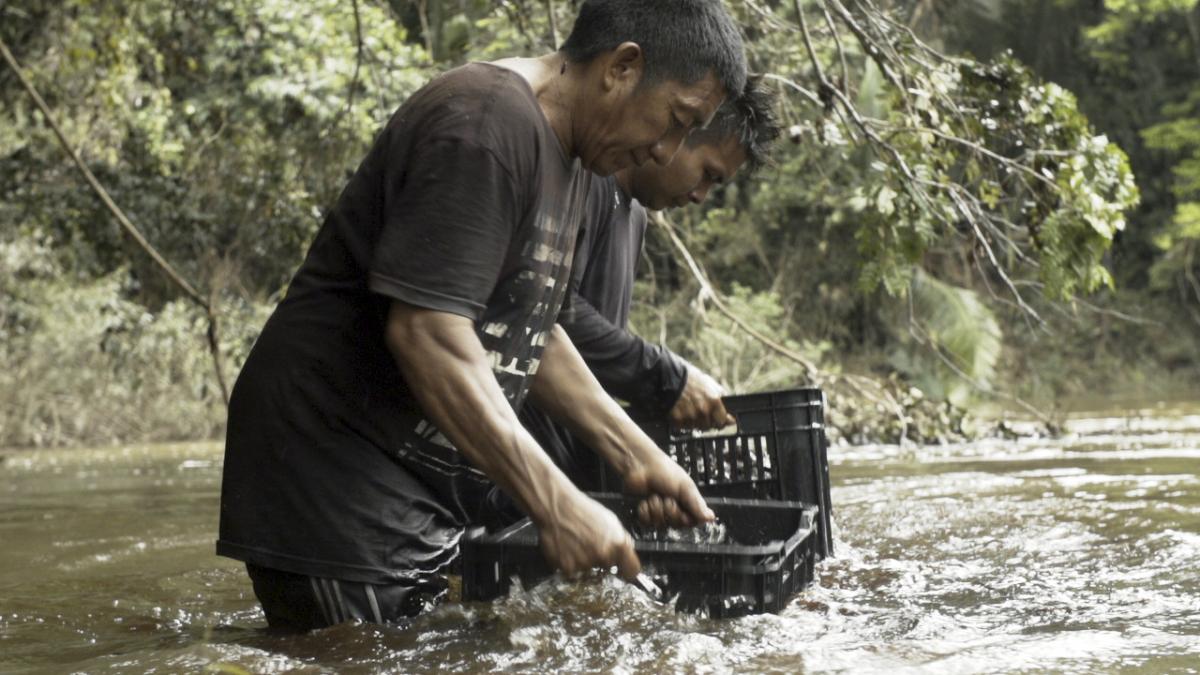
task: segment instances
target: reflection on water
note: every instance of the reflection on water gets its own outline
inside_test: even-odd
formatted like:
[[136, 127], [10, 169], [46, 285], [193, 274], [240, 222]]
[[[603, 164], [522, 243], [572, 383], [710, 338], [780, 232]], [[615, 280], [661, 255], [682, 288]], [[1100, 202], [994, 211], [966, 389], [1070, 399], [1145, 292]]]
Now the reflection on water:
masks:
[[299, 637], [268, 636], [241, 567], [213, 555], [220, 447], [201, 445], [12, 454], [0, 466], [0, 672], [191, 672], [214, 668], [230, 672], [381, 672], [513, 670], [797, 672], [1197, 672], [1200, 658], [1200, 415], [1159, 414], [1150, 418], [1075, 418], [1062, 440], [993, 441], [945, 447], [857, 447], [832, 452], [840, 556], [820, 566], [818, 582], [781, 613], [720, 622], [678, 614], [653, 604], [642, 592], [610, 579], [581, 584], [551, 582], [492, 604], [447, 605], [406, 628], [347, 625]]

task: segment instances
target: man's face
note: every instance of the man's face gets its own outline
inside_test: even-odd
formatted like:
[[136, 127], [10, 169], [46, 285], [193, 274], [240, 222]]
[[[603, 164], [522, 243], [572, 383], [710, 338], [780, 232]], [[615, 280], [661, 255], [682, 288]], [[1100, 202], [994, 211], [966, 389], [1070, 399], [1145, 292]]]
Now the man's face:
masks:
[[631, 169], [629, 185], [632, 196], [651, 210], [679, 207], [691, 203], [702, 203], [711, 189], [730, 180], [746, 159], [745, 151], [735, 136], [730, 136], [721, 141], [708, 141], [696, 143], [685, 143], [668, 166], [662, 166], [649, 164]]
[[653, 162], [664, 165], [670, 162], [691, 130], [706, 125], [725, 98], [725, 91], [713, 74], [691, 85], [685, 85], [675, 81], [663, 81], [640, 86], [642, 71], [639, 51], [632, 63], [615, 58], [605, 72], [600, 94], [583, 110], [577, 111], [575, 123], [578, 154], [585, 168], [605, 177], [619, 170]]

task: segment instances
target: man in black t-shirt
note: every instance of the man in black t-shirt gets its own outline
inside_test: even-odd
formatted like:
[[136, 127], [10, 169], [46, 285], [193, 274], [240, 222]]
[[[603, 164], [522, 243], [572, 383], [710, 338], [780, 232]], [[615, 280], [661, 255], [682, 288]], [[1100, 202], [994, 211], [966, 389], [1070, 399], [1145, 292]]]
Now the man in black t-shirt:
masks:
[[[613, 176], [595, 181], [589, 196], [588, 220], [578, 238], [572, 271], [569, 307], [558, 320], [606, 391], [629, 404], [636, 413], [648, 419], [668, 419], [675, 428], [706, 429], [733, 423], [720, 400], [725, 391], [714, 379], [664, 347], [646, 341], [627, 330], [635, 273], [647, 225], [646, 208], [665, 209], [704, 201], [711, 189], [730, 180], [740, 170], [752, 174], [767, 162], [769, 146], [780, 134], [773, 110], [774, 97], [764, 89], [760, 79], [751, 78], [738, 98], [724, 103], [709, 126], [690, 135], [669, 166], [649, 165], [621, 170]], [[535, 406], [527, 406], [520, 415], [523, 423], [576, 483], [585, 489], [596, 489], [599, 467], [595, 455]]]
[[566, 294], [576, 233], [591, 179], [636, 165], [668, 163], [692, 128], [705, 126], [729, 91], [740, 91], [746, 76], [740, 36], [719, 0], [587, 0], [562, 51], [542, 57], [466, 65], [432, 80], [398, 110], [342, 193], [243, 367], [231, 399], [222, 490], [218, 553], [244, 561], [271, 626], [303, 630], [351, 619], [385, 622], [415, 614], [439, 596], [463, 526], [479, 520], [493, 482], [534, 519], [547, 560], [567, 573], [615, 566], [628, 578], [640, 569], [631, 541], [615, 515], [587, 497], [565, 477], [516, 418], [527, 394], [586, 441], [623, 476], [630, 491], [676, 505], [667, 520], [682, 524], [712, 519], [693, 482], [640, 431], [601, 388], [555, 321]]

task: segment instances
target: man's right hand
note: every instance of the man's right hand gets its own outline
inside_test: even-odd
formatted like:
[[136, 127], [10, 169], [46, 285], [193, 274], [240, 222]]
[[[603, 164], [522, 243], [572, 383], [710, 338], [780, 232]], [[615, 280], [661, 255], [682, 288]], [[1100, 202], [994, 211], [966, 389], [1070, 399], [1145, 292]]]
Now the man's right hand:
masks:
[[689, 527], [713, 520], [715, 516], [704, 500], [693, 480], [682, 468], [659, 449], [651, 444], [648, 451], [637, 467], [623, 476], [625, 490], [630, 494], [644, 497], [638, 508], [638, 515], [643, 524], [655, 526]]
[[721, 397], [726, 394], [725, 389], [710, 376], [688, 363], [685, 386], [669, 415], [671, 424], [678, 429], [698, 429], [703, 430], [720, 428], [737, 423], [736, 419], [726, 411]]
[[640, 562], [635, 552], [631, 536], [613, 512], [579, 492], [563, 495], [554, 515], [539, 526], [541, 549], [548, 562], [569, 578], [595, 568], [608, 569], [616, 567], [620, 576], [628, 580], [634, 579], [641, 570]]

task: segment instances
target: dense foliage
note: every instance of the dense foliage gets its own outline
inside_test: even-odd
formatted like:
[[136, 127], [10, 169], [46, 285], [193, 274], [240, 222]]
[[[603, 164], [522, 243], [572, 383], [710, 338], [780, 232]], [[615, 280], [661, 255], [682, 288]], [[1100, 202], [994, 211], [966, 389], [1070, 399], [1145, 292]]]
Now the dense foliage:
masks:
[[[1068, 307], [1070, 317], [1056, 310], [1050, 321], [1060, 329], [1051, 341], [1028, 331], [1014, 331], [1015, 358], [1033, 381], [1046, 371], [1062, 373], [1074, 353], [1097, 353], [1091, 372], [1107, 373], [1121, 387], [1189, 378], [1195, 382], [1196, 337], [1200, 332], [1200, 265], [1194, 225], [1198, 137], [1196, 100], [1200, 95], [1200, 3], [1191, 0], [951, 0], [915, 2], [913, 22], [939, 38], [951, 49], [986, 59], [1008, 50], [1042, 77], [1073, 91], [1090, 122], [1127, 152], [1143, 200], [1129, 215], [1127, 228], [1117, 235], [1106, 264], [1116, 279], [1119, 292], [1092, 300], [1102, 311], [1081, 302]], [[1081, 391], [1099, 383], [1086, 373], [1071, 373], [1057, 384]], [[1034, 348], [1041, 365], [1028, 358]], [[1127, 321], [1131, 313], [1140, 321]]]
[[[855, 438], [937, 437], [957, 432], [963, 406], [1005, 384], [1002, 352], [1019, 346], [1023, 364], [1046, 326], [1076, 332], [1080, 305], [1060, 304], [1121, 283], [1200, 309], [1200, 95], [1195, 0], [1122, 1], [1032, 0], [896, 3], [884, 8], [857, 0], [731, 0], [728, 4], [745, 28], [753, 66], [777, 89], [790, 137], [761, 176], [737, 180], [704, 205], [669, 214], [672, 223], [652, 228], [634, 321], [643, 335], [666, 342], [739, 391], [816, 381], [842, 397], [840, 427]], [[84, 160], [155, 246], [222, 309], [225, 351], [234, 369], [328, 209], [377, 129], [405, 97], [435, 73], [466, 60], [548, 52], [568, 32], [577, 2], [441, 0], [66, 0], [57, 4], [15, 0], [0, 7], [0, 35], [20, 59]], [[73, 168], [11, 71], [0, 67], [0, 351], [0, 445], [204, 436], [220, 430], [222, 407], [203, 354], [203, 322], [119, 228]], [[1032, 12], [1054, 12], [1061, 24], [1048, 48], [1022, 34]], [[1130, 85], [1153, 70], [1164, 84], [1153, 96], [1138, 95]], [[1033, 52], [1048, 49], [1071, 58], [1046, 59]]]

